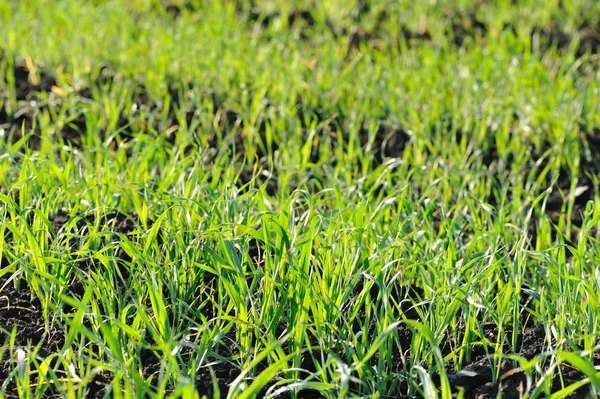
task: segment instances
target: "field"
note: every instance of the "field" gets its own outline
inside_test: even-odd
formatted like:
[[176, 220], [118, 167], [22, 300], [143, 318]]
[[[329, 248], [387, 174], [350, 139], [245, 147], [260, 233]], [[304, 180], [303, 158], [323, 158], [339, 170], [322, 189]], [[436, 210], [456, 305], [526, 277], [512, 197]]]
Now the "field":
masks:
[[2, 0], [0, 8], [0, 398], [405, 398], [532, 398], [597, 397], [600, 382], [600, 3], [596, 1], [473, 0], [391, 1], [380, 0], [266, 1], [240, 0], [165, 1], [152, 0]]

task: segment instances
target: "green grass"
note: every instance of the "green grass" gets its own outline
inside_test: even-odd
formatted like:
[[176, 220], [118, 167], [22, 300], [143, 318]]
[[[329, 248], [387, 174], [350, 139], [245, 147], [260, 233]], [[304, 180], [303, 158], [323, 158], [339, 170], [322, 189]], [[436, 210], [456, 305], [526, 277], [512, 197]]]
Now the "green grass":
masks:
[[[527, 375], [525, 397], [563, 397], [578, 385], [553, 386], [567, 365], [580, 371], [593, 390], [600, 390], [600, 372], [593, 358], [600, 344], [600, 275], [598, 158], [585, 136], [600, 129], [600, 72], [598, 55], [582, 47], [581, 26], [599, 26], [600, 9], [595, 0], [564, 2], [502, 1], [375, 2], [361, 15], [359, 1], [297, 2], [296, 9], [311, 10], [315, 25], [287, 18], [295, 10], [285, 2], [198, 2], [197, 9], [173, 18], [155, 1], [48, 1], [0, 2], [0, 105], [10, 114], [29, 106], [35, 114], [35, 128], [14, 125], [0, 137], [0, 245], [2, 290], [20, 290], [36, 297], [53, 349], [36, 342], [20, 342], [11, 325], [0, 325], [0, 360], [7, 379], [0, 383], [0, 397], [83, 397], [100, 381], [107, 397], [198, 397], [196, 379], [210, 369], [235, 368], [230, 389], [219, 393], [221, 398], [255, 398], [264, 387], [298, 396], [305, 389], [318, 390], [323, 397], [450, 397], [449, 376], [470, 363], [473, 351], [485, 349], [496, 382], [503, 359], [522, 365]], [[34, 83], [43, 70], [57, 77], [57, 88], [33, 101], [17, 100], [12, 67], [27, 62]], [[544, 351], [532, 359], [519, 357], [524, 321], [544, 327]], [[377, 131], [393, 127], [406, 133], [407, 143], [401, 156], [384, 157]], [[60, 135], [80, 115], [86, 116], [80, 143], [69, 142]], [[592, 200], [580, 206], [574, 200], [589, 179]], [[570, 45], [558, 45], [549, 39], [558, 30], [573, 38]], [[554, 219], [546, 209], [549, 201], [564, 197]], [[53, 222], [59, 214], [67, 217], [64, 226]], [[149, 357], [158, 368], [144, 371]], [[350, 45], [361, 34], [370, 40]], [[401, 334], [413, 332], [408, 344]], [[581, 227], [572, 221], [582, 213]]]

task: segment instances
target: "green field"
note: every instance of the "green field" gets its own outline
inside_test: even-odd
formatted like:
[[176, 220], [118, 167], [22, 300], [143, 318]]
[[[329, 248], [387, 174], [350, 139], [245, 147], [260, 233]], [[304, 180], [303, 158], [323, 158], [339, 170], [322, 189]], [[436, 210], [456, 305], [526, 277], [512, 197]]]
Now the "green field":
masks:
[[264, 1], [202, 0], [185, 2], [150, 0], [0, 0], [0, 398], [166, 398], [532, 398], [597, 397], [600, 387], [600, 1], [471, 0], [391, 1], [382, 0]]

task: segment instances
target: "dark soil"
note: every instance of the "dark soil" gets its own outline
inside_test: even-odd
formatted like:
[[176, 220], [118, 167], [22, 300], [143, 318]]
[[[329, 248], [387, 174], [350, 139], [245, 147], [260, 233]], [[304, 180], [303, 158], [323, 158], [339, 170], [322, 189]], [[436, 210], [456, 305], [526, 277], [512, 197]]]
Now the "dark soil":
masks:
[[172, 18], [177, 18], [181, 16], [182, 12], [187, 11], [195, 11], [196, 8], [192, 2], [184, 2], [184, 3], [167, 0], [161, 0], [161, 4], [164, 9], [168, 15]]
[[[24, 279], [17, 279], [17, 286], [4, 275], [0, 280], [0, 345], [7, 344], [14, 328], [16, 333], [14, 337], [14, 350], [23, 350], [41, 344], [39, 355], [45, 357], [54, 352], [58, 351], [64, 345], [64, 332], [46, 324], [39, 299], [34, 295]], [[0, 382], [6, 381], [16, 366], [13, 362], [3, 361], [0, 364]], [[8, 386], [8, 397], [19, 397], [15, 384], [11, 382]]]
[[39, 77], [35, 78], [36, 83], [33, 83], [32, 74], [30, 70], [24, 65], [17, 65], [13, 70], [14, 77], [15, 81], [16, 99], [20, 101], [32, 100], [37, 98], [37, 93], [50, 93], [53, 87], [57, 86], [57, 82], [56, 79], [46, 72], [42, 71]]
[[[366, 1], [359, 1], [352, 14], [352, 21], [337, 27], [327, 18], [323, 21], [317, 21], [311, 11], [303, 9], [294, 9], [287, 15], [282, 15], [278, 12], [268, 14], [260, 13], [257, 7], [238, 7], [238, 12], [252, 24], [258, 24], [263, 28], [267, 28], [272, 25], [273, 21], [285, 18], [290, 26], [299, 26], [301, 29], [300, 38], [306, 38], [310, 36], [310, 31], [319, 24], [324, 25], [335, 38], [344, 38], [349, 56], [355, 51], [360, 51], [363, 44], [368, 44], [377, 50], [379, 41], [387, 35], [398, 37], [398, 46], [403, 47], [408, 47], [414, 42], [430, 42], [434, 39], [427, 26], [420, 26], [415, 31], [402, 26], [399, 32], [387, 32], [382, 28], [390, 17], [388, 11], [384, 8], [379, 10], [377, 15], [370, 16], [375, 21], [373, 30], [366, 30], [361, 27], [363, 21], [368, 20], [372, 11], [371, 5]], [[546, 50], [553, 46], [561, 49], [568, 48], [577, 40], [576, 56], [581, 56], [586, 53], [597, 54], [600, 47], [600, 30], [586, 21], [572, 33], [567, 32], [561, 28], [555, 20], [545, 26], [533, 28], [530, 33], [532, 46], [538, 49]], [[447, 26], [444, 36], [456, 46], [461, 46], [470, 41], [475, 41], [484, 36], [489, 30], [487, 23], [473, 14], [460, 13], [455, 15], [447, 15]], [[505, 29], [517, 34], [516, 26], [506, 25]], [[187, 10], [194, 10], [189, 5]]]
[[40, 301], [32, 293], [30, 288], [23, 279], [17, 279], [17, 289], [13, 281], [9, 282], [7, 277], [4, 276], [0, 278], [0, 287], [4, 287], [1, 292], [2, 307], [0, 309], [0, 327], [3, 333], [10, 335], [12, 328], [16, 327], [17, 333], [16, 345], [21, 346], [26, 345], [29, 339], [35, 345], [42, 341], [48, 344], [53, 343], [55, 349], [60, 347], [62, 344], [63, 333], [51, 329], [47, 330], [47, 326], [45, 324]]
[[[498, 392], [502, 392], [502, 398], [522, 398], [526, 384], [527, 375], [518, 363], [505, 360], [500, 360], [500, 371], [495, 376], [491, 367], [493, 357], [493, 353], [486, 354], [482, 346], [473, 349], [471, 361], [457, 371], [448, 368], [449, 382], [453, 388], [461, 386], [465, 389], [465, 398], [489, 399], [497, 397]], [[544, 324], [525, 326], [517, 338], [517, 347], [521, 348], [516, 354], [527, 359], [532, 359], [543, 354], [547, 349], [548, 343]], [[568, 386], [585, 378], [585, 374], [564, 363], [560, 368], [564, 386]], [[484, 335], [492, 342], [496, 341], [499, 332], [496, 325], [484, 326]], [[587, 385], [567, 397], [574, 398], [581, 397], [590, 389]], [[556, 392], [563, 387], [558, 376], [552, 382], [552, 392]], [[600, 353], [596, 353], [593, 358], [594, 365], [600, 365]], [[504, 354], [510, 353], [510, 349], [505, 345]]]
[[[557, 180], [543, 210], [543, 214], [549, 217], [554, 226], [551, 232], [553, 242], [560, 235], [566, 244], [576, 246], [577, 236], [584, 222], [584, 213], [589, 202], [594, 200], [596, 193], [595, 181], [600, 180], [600, 132], [594, 131], [588, 133], [582, 131], [579, 145], [581, 149], [579, 170], [576, 172], [578, 176], [573, 176], [571, 171], [564, 168], [560, 170]], [[537, 228], [541, 214], [533, 213], [529, 229], [529, 233], [532, 245], [535, 245], [538, 233]], [[559, 229], [559, 222], [565, 218], [570, 222], [572, 228], [568, 231]], [[572, 202], [569, 195], [574, 178], [577, 178], [574, 195]], [[590, 234], [594, 237], [597, 232], [596, 227], [591, 227]], [[552, 176], [547, 176], [546, 183], [550, 187]], [[569, 206], [572, 206], [572, 212], [569, 217], [566, 213]], [[532, 163], [537, 159], [534, 155]]]
[[[39, 147], [40, 141], [40, 131], [39, 124], [36, 120], [41, 113], [50, 109], [48, 98], [55, 98], [53, 91], [57, 87], [57, 81], [51, 74], [42, 70], [37, 77], [25, 64], [19, 64], [12, 69], [15, 85], [15, 91], [17, 103], [17, 110], [10, 110], [5, 106], [0, 107], [0, 129], [4, 129], [4, 135], [11, 137], [13, 142], [22, 137], [22, 131], [32, 134], [28, 144], [35, 148]], [[70, 112], [66, 118], [66, 123], [57, 127], [59, 132], [57, 137], [62, 139], [67, 143], [80, 143], [80, 137], [86, 130], [86, 122], [85, 115], [80, 112], [76, 113]], [[55, 104], [57, 110], [60, 104]]]
[[[336, 27], [328, 17], [322, 21], [315, 18], [315, 13], [307, 9], [296, 8], [283, 15], [279, 12], [261, 13], [254, 0], [249, 3], [235, 2], [238, 15], [252, 25], [258, 25], [265, 30], [273, 25], [276, 20], [286, 20], [289, 26], [299, 28], [300, 38], [305, 39], [311, 36], [318, 25], [324, 26], [336, 38], [343, 38], [347, 48], [347, 55], [360, 50], [362, 45], [368, 43], [372, 48], [378, 49], [378, 42], [386, 36], [397, 36], [399, 48], [408, 47], [414, 42], [432, 42], [433, 37], [427, 26], [420, 26], [415, 31], [402, 26], [399, 32], [387, 32], [383, 27], [390, 18], [388, 10], [381, 8], [375, 16], [369, 1], [359, 1], [352, 13], [352, 19]], [[587, 53], [597, 54], [600, 47], [600, 29], [589, 22], [584, 22], [573, 32], [567, 32], [554, 20], [546, 25], [533, 27], [529, 33], [532, 46], [537, 49], [546, 50], [552, 47], [562, 49], [567, 48], [577, 42], [576, 55], [581, 56]], [[470, 41], [477, 41], [490, 30], [487, 23], [471, 13], [458, 13], [446, 16], [447, 26], [443, 35], [454, 45], [461, 46]], [[162, 0], [163, 6], [168, 15], [174, 18], [180, 17], [183, 12], [196, 12], [198, 9], [192, 1], [178, 2]], [[371, 30], [365, 30], [362, 26], [364, 21], [375, 21]], [[506, 23], [504, 29], [517, 35], [516, 27]]]

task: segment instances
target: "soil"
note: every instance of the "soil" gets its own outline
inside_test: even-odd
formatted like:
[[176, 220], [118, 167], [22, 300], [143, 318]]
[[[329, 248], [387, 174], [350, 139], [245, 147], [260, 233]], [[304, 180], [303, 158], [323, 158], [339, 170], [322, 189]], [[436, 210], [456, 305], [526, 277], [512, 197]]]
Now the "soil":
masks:
[[[556, 183], [545, 205], [544, 214], [548, 216], [554, 227], [551, 231], [551, 239], [556, 240], [560, 234], [566, 244], [576, 247], [577, 237], [584, 222], [584, 215], [588, 202], [594, 200], [595, 196], [594, 181], [600, 179], [600, 131], [585, 132], [582, 128], [579, 145], [582, 149], [574, 196], [571, 204], [569, 194], [573, 181], [572, 172], [565, 169], [560, 170]], [[529, 233], [532, 245], [535, 245], [537, 237], [537, 228], [540, 215], [534, 211], [530, 224]], [[568, 219], [572, 223], [569, 231], [565, 228], [561, 231], [558, 226], [561, 219], [565, 217], [565, 213], [570, 205], [573, 210]], [[597, 227], [591, 227], [590, 236], [597, 236]], [[545, 180], [548, 186], [552, 184], [548, 175]]]
[[[447, 367], [449, 380], [452, 388], [461, 387], [465, 388], [465, 398], [475, 398], [479, 399], [496, 398], [498, 391], [502, 392], [502, 398], [519, 398], [523, 396], [527, 378], [526, 372], [522, 369], [518, 363], [505, 360], [501, 360], [498, 375], [494, 376], [490, 365], [493, 358], [493, 353], [486, 354], [482, 347], [474, 347], [471, 356], [471, 360], [457, 372]], [[546, 328], [543, 324], [532, 325], [522, 321], [523, 326], [517, 338], [518, 355], [529, 360], [541, 355], [547, 350]], [[563, 363], [560, 367], [564, 386], [580, 381], [586, 377], [575, 368]], [[492, 324], [484, 327], [484, 336], [494, 343], [499, 334], [498, 327]], [[590, 389], [587, 385], [567, 397], [576, 398], [580, 397]], [[552, 382], [552, 393], [562, 389], [560, 378], [556, 377]], [[594, 366], [600, 365], [600, 353], [595, 353], [593, 357]], [[508, 345], [504, 345], [503, 354], [511, 353]], [[451, 348], [442, 348], [444, 354]]]
[[[576, 55], [581, 56], [587, 53], [597, 54], [600, 47], [600, 29], [588, 22], [582, 23], [573, 33], [564, 31], [555, 20], [542, 27], [534, 27], [530, 33], [532, 45], [544, 51], [552, 47], [568, 48], [574, 41], [578, 41]], [[387, 33], [381, 28], [389, 17], [386, 8], [380, 9], [375, 17], [374, 29], [368, 30], [359, 27], [372, 11], [370, 2], [364, 1], [358, 1], [356, 6], [352, 13], [352, 25], [335, 26], [328, 17], [323, 23], [335, 38], [343, 38], [347, 47], [347, 57], [355, 51], [360, 51], [361, 45], [368, 42], [371, 47], [377, 49], [377, 43]], [[300, 39], [306, 39], [311, 35], [311, 31], [317, 24], [315, 17], [310, 10], [298, 8], [293, 9], [283, 16], [280, 12], [261, 13], [255, 2], [250, 0], [250, 4], [240, 2], [236, 2], [236, 11], [252, 25], [258, 25], [264, 29], [272, 25], [277, 20], [281, 20], [285, 18], [290, 27], [300, 27]], [[489, 28], [486, 22], [480, 19], [474, 14], [459, 13], [454, 15], [446, 15], [447, 25], [445, 36], [457, 46], [463, 46], [466, 42], [476, 40], [487, 33]], [[403, 26], [398, 46], [410, 46], [411, 42], [430, 42], [434, 39], [426, 26], [421, 26], [412, 31]], [[197, 8], [192, 2], [175, 3], [169, 0], [162, 0], [163, 6], [167, 13], [173, 18], [179, 18], [183, 11], [195, 12]], [[516, 34], [517, 28], [507, 23], [503, 29], [509, 30]]]
[[[31, 132], [32, 136], [29, 141], [30, 146], [38, 149], [40, 142], [40, 131], [37, 119], [39, 115], [51, 107], [49, 99], [55, 99], [56, 97], [53, 91], [57, 88], [57, 80], [50, 74], [43, 70], [39, 73], [39, 77], [33, 78], [32, 73], [25, 64], [18, 64], [13, 69], [13, 74], [15, 81], [15, 92], [18, 105], [16, 110], [10, 110], [5, 106], [0, 107], [0, 128], [5, 136], [12, 137], [11, 141], [16, 141], [22, 137], [22, 131]], [[62, 138], [65, 142], [77, 144], [81, 142], [80, 136], [86, 131], [86, 121], [84, 113], [75, 113], [71, 111], [66, 117], [67, 123], [57, 127], [59, 131], [58, 137]], [[58, 110], [60, 106], [58, 102], [54, 107]]]
[[[46, 356], [62, 347], [64, 340], [63, 332], [46, 325], [40, 301], [32, 293], [31, 288], [27, 286], [25, 280], [20, 280], [17, 287], [4, 275], [0, 280], [1, 293], [0, 298], [0, 331], [3, 345], [14, 328], [16, 332], [15, 349], [23, 348], [29, 341], [34, 346], [42, 343], [42, 351], [41, 355], [45, 354]], [[3, 361], [0, 365], [0, 381], [5, 381], [14, 368], [13, 364]], [[14, 384], [9, 386], [9, 390], [14, 388]]]

